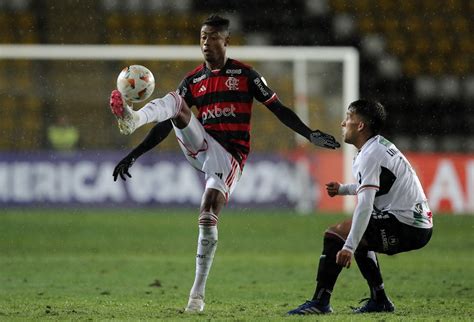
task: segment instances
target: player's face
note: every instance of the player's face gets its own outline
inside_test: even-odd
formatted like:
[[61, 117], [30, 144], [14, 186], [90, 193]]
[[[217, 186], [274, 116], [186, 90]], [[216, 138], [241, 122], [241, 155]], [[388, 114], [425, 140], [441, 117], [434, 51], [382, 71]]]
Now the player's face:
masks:
[[223, 67], [214, 65], [223, 65], [225, 58], [226, 47], [228, 43], [229, 39], [228, 33], [224, 31], [220, 31], [216, 28], [208, 25], [204, 25], [201, 29], [200, 38], [200, 44], [204, 59], [214, 67]]
[[355, 144], [358, 140], [361, 128], [363, 127], [363, 122], [359, 115], [358, 115], [349, 109], [346, 114], [346, 118], [341, 123], [343, 138], [344, 142], [350, 144]]

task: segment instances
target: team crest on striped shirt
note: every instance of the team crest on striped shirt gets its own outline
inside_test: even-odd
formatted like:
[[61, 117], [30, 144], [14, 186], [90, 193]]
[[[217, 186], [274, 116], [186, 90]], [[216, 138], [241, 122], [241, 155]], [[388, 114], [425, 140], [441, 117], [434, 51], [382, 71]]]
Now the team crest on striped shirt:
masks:
[[239, 80], [237, 78], [230, 76], [232, 77], [228, 77], [228, 78], [225, 83], [225, 84], [229, 89], [230, 90], [239, 90]]

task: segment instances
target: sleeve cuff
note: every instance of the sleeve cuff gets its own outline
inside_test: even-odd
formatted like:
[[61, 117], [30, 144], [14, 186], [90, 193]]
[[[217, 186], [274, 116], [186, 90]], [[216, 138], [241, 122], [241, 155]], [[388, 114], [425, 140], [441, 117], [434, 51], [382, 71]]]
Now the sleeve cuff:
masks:
[[340, 195], [356, 195], [357, 193], [357, 185], [355, 184], [341, 184], [339, 188], [338, 193]]
[[345, 245], [344, 245], [342, 249], [343, 250], [349, 251], [350, 253], [354, 254], [354, 249], [353, 251], [352, 247]]

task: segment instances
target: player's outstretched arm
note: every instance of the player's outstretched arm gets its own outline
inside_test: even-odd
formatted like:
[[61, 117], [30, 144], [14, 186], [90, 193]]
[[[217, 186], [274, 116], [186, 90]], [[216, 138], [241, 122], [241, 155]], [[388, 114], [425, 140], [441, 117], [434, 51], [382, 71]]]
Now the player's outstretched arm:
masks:
[[118, 163], [114, 169], [113, 174], [114, 180], [115, 182], [120, 175], [121, 180], [126, 180], [125, 176], [132, 177], [129, 170], [137, 158], [139, 157], [156, 146], [168, 136], [172, 129], [172, 125], [171, 120], [167, 120], [167, 121], [156, 124], [150, 131], [143, 141], [135, 148], [124, 158]]
[[319, 130], [312, 131], [308, 126], [304, 124], [294, 111], [283, 105], [279, 100], [275, 100], [275, 101], [267, 105], [266, 105], [279, 120], [294, 131], [308, 139], [312, 143], [317, 146], [331, 149], [335, 149], [340, 147], [340, 145], [332, 135], [323, 132]]

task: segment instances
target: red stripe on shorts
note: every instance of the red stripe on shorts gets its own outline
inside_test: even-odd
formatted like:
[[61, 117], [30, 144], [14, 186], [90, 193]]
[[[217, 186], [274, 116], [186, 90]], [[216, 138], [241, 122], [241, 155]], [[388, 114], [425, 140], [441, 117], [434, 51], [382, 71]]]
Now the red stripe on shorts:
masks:
[[226, 186], [230, 189], [231, 186], [235, 177], [235, 175], [237, 171], [238, 166], [239, 166], [237, 162], [236, 162], [234, 158], [232, 158], [231, 161], [231, 166], [232, 168], [225, 182]]

